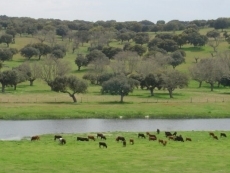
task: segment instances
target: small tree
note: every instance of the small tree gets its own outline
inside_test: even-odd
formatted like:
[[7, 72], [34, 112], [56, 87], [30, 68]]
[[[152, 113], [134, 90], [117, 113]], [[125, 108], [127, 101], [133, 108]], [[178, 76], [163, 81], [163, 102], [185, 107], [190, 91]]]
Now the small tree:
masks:
[[188, 76], [178, 71], [173, 69], [174, 70], [168, 70], [163, 73], [162, 76], [163, 81], [162, 86], [163, 88], [168, 90], [170, 98], [173, 98], [173, 91], [177, 88], [181, 88], [179, 89], [186, 87], [188, 84]]
[[38, 56], [40, 54], [39, 50], [33, 47], [25, 47], [21, 49], [20, 52], [23, 57], [25, 57], [30, 60], [33, 56]]
[[123, 99], [125, 95], [126, 96], [131, 92], [132, 92], [135, 86], [135, 80], [133, 79], [128, 78], [124, 76], [116, 76], [118, 77], [114, 77], [103, 83], [102, 86], [101, 93], [103, 94], [108, 93], [112, 95], [120, 95], [121, 99], [120, 100], [121, 103], [123, 103]]
[[80, 71], [80, 68], [83, 66], [87, 66], [88, 62], [86, 58], [85, 59], [84, 55], [80, 54], [78, 54], [76, 60], [75, 58], [75, 63], [78, 67], [78, 71]]
[[8, 34], [3, 34], [0, 38], [0, 43], [6, 43], [7, 47], [9, 47], [9, 44], [12, 43], [13, 39], [13, 36]]
[[60, 77], [56, 77], [52, 83], [52, 90], [58, 92], [67, 93], [73, 100], [73, 102], [77, 102], [77, 100], [75, 96], [76, 93], [84, 93], [88, 90], [87, 89], [88, 86], [86, 82], [80, 79], [79, 79], [75, 76], [58, 76]]

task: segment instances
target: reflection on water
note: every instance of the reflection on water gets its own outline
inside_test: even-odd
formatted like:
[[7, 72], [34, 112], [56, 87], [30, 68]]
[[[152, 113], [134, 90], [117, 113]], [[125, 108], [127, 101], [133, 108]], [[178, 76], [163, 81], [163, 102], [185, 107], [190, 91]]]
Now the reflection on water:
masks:
[[45, 134], [64, 133], [84, 133], [91, 132], [126, 131], [135, 132], [156, 131], [157, 128], [163, 131], [194, 131], [225, 130], [230, 130], [230, 119], [183, 119], [179, 120], [151, 119], [127, 119], [129, 120], [121, 119], [75, 119], [71, 120], [25, 120], [16, 121], [0, 120], [0, 140], [19, 140], [24, 137], [28, 136]]

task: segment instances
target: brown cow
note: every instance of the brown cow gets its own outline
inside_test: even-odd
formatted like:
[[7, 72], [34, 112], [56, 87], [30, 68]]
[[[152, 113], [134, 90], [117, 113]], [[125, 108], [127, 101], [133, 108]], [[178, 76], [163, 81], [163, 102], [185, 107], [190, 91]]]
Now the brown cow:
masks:
[[218, 137], [214, 135], [213, 138], [217, 140], [218, 140]]
[[175, 136], [168, 136], [168, 139], [171, 140], [171, 139], [174, 140], [175, 138]]
[[40, 137], [38, 136], [32, 136], [31, 139], [31, 141], [40, 140]]
[[88, 136], [88, 139], [94, 140], [95, 142], [95, 137], [93, 136]]
[[149, 141], [154, 141], [158, 139], [155, 137], [149, 137]]
[[158, 142], [163, 144], [165, 142], [163, 140], [159, 139]]
[[104, 136], [103, 135], [102, 133], [97, 133], [97, 138], [100, 137]]
[[132, 139], [130, 139], [130, 144], [134, 145], [132, 144], [134, 144], [134, 140]]
[[215, 136], [213, 132], [209, 132], [209, 135], [213, 137]]
[[164, 145], [162, 146], [166, 146], [167, 142], [168, 141], [164, 141], [162, 144]]
[[186, 141], [192, 141], [192, 139], [190, 138], [186, 138]]

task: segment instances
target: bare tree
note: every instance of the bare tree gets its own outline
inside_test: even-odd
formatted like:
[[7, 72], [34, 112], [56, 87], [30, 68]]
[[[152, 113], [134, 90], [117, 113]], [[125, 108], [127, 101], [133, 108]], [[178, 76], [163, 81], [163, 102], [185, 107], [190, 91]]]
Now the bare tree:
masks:
[[67, 74], [71, 71], [71, 64], [68, 62], [61, 59], [54, 58], [50, 57], [48, 57], [42, 62], [41, 67], [42, 72], [41, 73], [41, 77], [51, 88], [52, 90], [52, 83], [55, 78], [59, 76], [63, 76]]

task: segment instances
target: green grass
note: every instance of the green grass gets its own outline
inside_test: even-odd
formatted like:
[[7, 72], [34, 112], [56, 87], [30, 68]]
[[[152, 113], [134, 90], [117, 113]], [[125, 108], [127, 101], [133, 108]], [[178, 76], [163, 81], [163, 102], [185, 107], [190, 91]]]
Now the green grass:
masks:
[[[40, 141], [30, 142], [29, 137], [19, 141], [0, 141], [1, 154], [0, 155], [0, 161], [1, 173], [15, 172], [20, 173], [38, 173], [42, 172], [46, 173], [50, 172], [63, 173], [78, 172], [82, 173], [86, 172], [103, 173], [118, 173], [116, 172], [127, 173], [131, 172], [140, 173], [159, 173], [176, 173], [180, 172], [193, 173], [226, 173], [230, 172], [230, 163], [229, 165], [230, 155], [229, 149], [230, 147], [230, 138], [219, 138], [219, 140], [215, 140], [210, 137], [206, 131], [198, 131], [184, 132], [182, 131], [177, 133], [180, 134], [184, 137], [190, 137], [193, 142], [182, 142], [170, 141], [164, 137], [163, 132], [157, 136], [160, 139], [167, 140], [168, 142], [166, 146], [161, 145], [156, 141], [148, 141], [148, 139], [138, 139], [136, 132], [104, 132], [107, 138], [106, 142], [109, 148], [99, 148], [98, 144], [99, 138], [95, 141], [83, 142], [76, 141], [76, 137], [79, 136], [95, 135], [95, 133], [81, 134], [62, 134], [68, 143], [62, 146], [53, 140], [53, 135], [42, 135]], [[115, 139], [119, 134], [125, 137], [127, 141], [127, 146], [123, 147], [121, 142], [117, 143]], [[130, 145], [129, 141], [130, 138], [134, 139], [134, 145]], [[214, 133], [219, 136], [219, 132], [215, 131]], [[226, 132], [227, 136], [230, 132]]]

